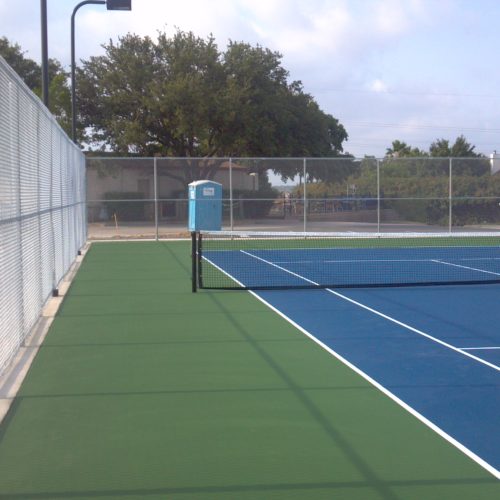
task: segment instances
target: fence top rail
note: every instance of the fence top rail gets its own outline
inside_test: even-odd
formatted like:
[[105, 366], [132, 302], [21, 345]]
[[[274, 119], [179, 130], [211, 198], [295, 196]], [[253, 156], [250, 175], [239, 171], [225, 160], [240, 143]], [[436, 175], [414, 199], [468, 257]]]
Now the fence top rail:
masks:
[[384, 162], [393, 161], [448, 161], [452, 160], [469, 161], [490, 161], [490, 157], [431, 157], [433, 156], [411, 157], [339, 157], [232, 157], [228, 156], [220, 157], [192, 157], [154, 156], [92, 156], [86, 155], [86, 161], [99, 160], [99, 161], [124, 160], [132, 161], [135, 160], [152, 160], [163, 161], [167, 160], [174, 161], [207, 161], [211, 160], [226, 161], [321, 161], [351, 161], [355, 162], [368, 161], [380, 161]]

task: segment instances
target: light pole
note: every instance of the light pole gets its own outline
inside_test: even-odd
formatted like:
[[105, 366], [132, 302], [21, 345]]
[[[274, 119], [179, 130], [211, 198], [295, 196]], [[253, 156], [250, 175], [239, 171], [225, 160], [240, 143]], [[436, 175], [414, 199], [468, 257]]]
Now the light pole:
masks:
[[79, 8], [88, 4], [106, 4], [108, 10], [114, 10], [131, 11], [131, 0], [85, 0], [76, 5], [73, 11], [71, 18], [71, 94], [72, 128], [72, 139], [76, 144], [76, 99], [75, 76], [75, 15]]
[[42, 65], [41, 63], [42, 71], [42, 99], [44, 103], [48, 108], [49, 104], [49, 88], [48, 65], [48, 48], [47, 25], [47, 0], [40, 0], [41, 20], [41, 37], [42, 59], [41, 57]]

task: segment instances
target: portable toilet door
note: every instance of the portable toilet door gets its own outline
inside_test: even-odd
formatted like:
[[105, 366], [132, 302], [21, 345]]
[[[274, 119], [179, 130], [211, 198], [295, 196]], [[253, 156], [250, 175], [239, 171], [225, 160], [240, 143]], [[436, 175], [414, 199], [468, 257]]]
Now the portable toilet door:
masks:
[[222, 185], [213, 181], [205, 180], [199, 180], [189, 184], [189, 210], [188, 229], [191, 232], [206, 231], [220, 231], [222, 227]]

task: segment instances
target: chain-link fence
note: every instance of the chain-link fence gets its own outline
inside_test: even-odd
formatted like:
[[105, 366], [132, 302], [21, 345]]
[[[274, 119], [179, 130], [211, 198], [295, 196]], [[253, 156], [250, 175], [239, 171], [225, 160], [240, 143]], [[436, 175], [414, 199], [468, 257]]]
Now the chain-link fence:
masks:
[[49, 111], [27, 87], [0, 56], [0, 373], [13, 357], [35, 324], [47, 299], [52, 295], [86, 240], [85, 183], [85, 157], [65, 134]]
[[223, 227], [230, 230], [357, 231], [366, 232], [500, 230], [500, 173], [487, 158], [343, 158], [281, 159], [245, 158], [87, 158], [89, 234], [91, 238], [136, 237], [165, 237], [185, 234], [187, 225], [187, 185], [194, 180], [208, 179], [220, 182], [223, 187]]

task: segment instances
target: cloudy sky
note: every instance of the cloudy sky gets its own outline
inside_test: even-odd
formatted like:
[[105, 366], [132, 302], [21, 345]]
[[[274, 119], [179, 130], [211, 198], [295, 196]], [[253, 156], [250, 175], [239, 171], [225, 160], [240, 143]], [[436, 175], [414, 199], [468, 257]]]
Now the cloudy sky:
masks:
[[[244, 41], [278, 51], [283, 55], [283, 65], [290, 73], [290, 80], [302, 80], [306, 92], [313, 95], [324, 111], [338, 118], [348, 131], [349, 137], [344, 149], [357, 156], [368, 154], [382, 156], [395, 138], [425, 150], [437, 138], [453, 140], [462, 133], [484, 155], [500, 149], [500, 0], [176, 0], [132, 0], [133, 12], [109, 12], [101, 5], [85, 5], [77, 13], [77, 60], [102, 53], [101, 45], [128, 32], [155, 37], [158, 30], [173, 33], [176, 28], [204, 37], [212, 33], [223, 51], [229, 40]], [[0, 0], [0, 35], [20, 44], [30, 58], [40, 60], [40, 0]], [[70, 16], [78, 0], [48, 0], [49, 55], [70, 68]]]

